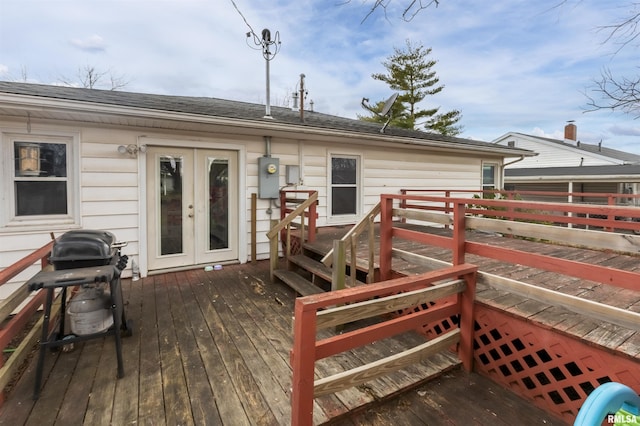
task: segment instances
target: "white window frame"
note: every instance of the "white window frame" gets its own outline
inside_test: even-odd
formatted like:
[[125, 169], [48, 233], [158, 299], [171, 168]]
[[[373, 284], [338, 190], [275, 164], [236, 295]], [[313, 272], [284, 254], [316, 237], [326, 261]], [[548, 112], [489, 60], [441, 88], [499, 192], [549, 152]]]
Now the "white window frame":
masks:
[[[79, 177], [79, 159], [78, 155], [79, 147], [79, 134], [67, 132], [49, 132], [35, 131], [29, 132], [9, 130], [1, 131], [2, 163], [1, 177], [2, 181], [1, 189], [2, 193], [0, 197], [2, 204], [0, 211], [0, 232], [35, 231], [43, 230], [50, 231], [80, 226], [80, 204], [79, 196], [80, 192]], [[14, 147], [14, 142], [66, 144], [67, 148], [66, 156], [67, 214], [23, 216], [16, 216], [15, 170]]]
[[[358, 154], [339, 152], [329, 152], [327, 158], [327, 222], [331, 224], [346, 224], [353, 223], [359, 219], [361, 215], [362, 205], [362, 156]], [[355, 214], [346, 214], [332, 215], [333, 206], [332, 208], [333, 189], [334, 187], [332, 180], [332, 158], [337, 158], [356, 159], [356, 181], [355, 185], [356, 189], [356, 210]]]
[[[501, 182], [500, 163], [494, 162], [482, 162], [481, 169], [481, 185], [483, 190], [487, 190], [494, 189], [498, 190], [501, 189]], [[484, 170], [485, 166], [490, 166], [494, 167], [494, 184], [485, 184], [484, 179]]]

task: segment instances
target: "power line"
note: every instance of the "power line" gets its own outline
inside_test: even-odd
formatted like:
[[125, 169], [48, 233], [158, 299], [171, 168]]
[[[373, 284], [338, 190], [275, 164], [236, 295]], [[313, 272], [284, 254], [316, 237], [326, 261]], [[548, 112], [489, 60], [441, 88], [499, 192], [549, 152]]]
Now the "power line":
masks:
[[250, 33], [256, 37], [258, 37], [249, 23], [236, 4], [234, 0], [230, 0], [232, 4], [236, 10], [242, 18], [245, 23], [250, 30]]

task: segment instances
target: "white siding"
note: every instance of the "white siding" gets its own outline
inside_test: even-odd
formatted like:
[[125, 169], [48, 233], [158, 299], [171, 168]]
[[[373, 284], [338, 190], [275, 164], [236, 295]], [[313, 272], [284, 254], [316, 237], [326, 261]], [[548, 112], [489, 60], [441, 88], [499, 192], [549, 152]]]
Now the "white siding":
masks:
[[[170, 133], [165, 134], [147, 129], [121, 129], [80, 124], [53, 125], [34, 122], [32, 126], [42, 131], [73, 132], [79, 135], [79, 222], [85, 229], [100, 229], [113, 232], [119, 240], [129, 242], [122, 252], [134, 260], [145, 253], [147, 242], [141, 241], [141, 235], [146, 235], [145, 200], [139, 198], [144, 196], [146, 178], [144, 174], [144, 153], [137, 157], [118, 153], [118, 145], [144, 144], [163, 139], [168, 144], [177, 144], [182, 147], [234, 150], [243, 153], [240, 164], [239, 176], [244, 185], [239, 189], [244, 210], [240, 216], [247, 219], [240, 229], [244, 231], [240, 243], [244, 245], [242, 252], [250, 254], [251, 211], [251, 194], [258, 192], [258, 158], [266, 154], [265, 141], [259, 136], [228, 135], [220, 136], [196, 132]], [[279, 187], [285, 187], [285, 169], [288, 164], [300, 166], [300, 185], [294, 188], [318, 190], [319, 196], [319, 226], [327, 225], [328, 157], [329, 153], [341, 153], [359, 156], [362, 162], [362, 214], [368, 211], [379, 201], [380, 193], [398, 193], [401, 188], [428, 189], [475, 189], [481, 187], [482, 161], [502, 162], [500, 157], [481, 157], [477, 154], [465, 155], [441, 154], [402, 146], [398, 150], [360, 145], [329, 144], [316, 141], [275, 138], [271, 142], [271, 155], [280, 160]], [[18, 232], [0, 228], [0, 268], [4, 268], [46, 243], [52, 230], [44, 226]], [[269, 250], [266, 233], [269, 229], [271, 219], [277, 220], [281, 216], [275, 202], [257, 199], [257, 255], [259, 259], [268, 258]], [[0, 130], [6, 127], [25, 127], [19, 123], [0, 122]], [[35, 267], [13, 281], [19, 281], [34, 274]], [[69, 229], [54, 229], [57, 236]], [[272, 214], [266, 213], [271, 206]], [[240, 262], [250, 260], [245, 257]]]
[[524, 159], [506, 167], [507, 168], [530, 168], [553, 167], [571, 167], [604, 165], [621, 164], [621, 162], [598, 154], [582, 151], [567, 143], [563, 144], [538, 139], [524, 135], [514, 134], [509, 134], [498, 139], [496, 143], [506, 146], [511, 141], [515, 142], [515, 147], [521, 149], [527, 149], [538, 153], [538, 155], [533, 157], [528, 157]]

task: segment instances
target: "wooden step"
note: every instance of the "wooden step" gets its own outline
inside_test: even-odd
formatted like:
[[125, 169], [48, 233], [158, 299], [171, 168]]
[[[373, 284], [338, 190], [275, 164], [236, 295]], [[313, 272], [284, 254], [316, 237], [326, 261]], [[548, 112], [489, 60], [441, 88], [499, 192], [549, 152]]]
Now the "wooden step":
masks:
[[324, 291], [319, 287], [315, 285], [293, 271], [283, 270], [275, 270], [274, 275], [294, 290], [301, 296], [305, 296], [313, 294], [323, 293]]
[[[330, 283], [332, 282], [332, 277], [333, 273], [332, 268], [325, 265], [321, 262], [304, 255], [297, 255], [289, 257], [289, 261], [294, 264], [300, 268], [305, 270], [317, 277]], [[356, 285], [364, 285], [365, 283], [361, 281], [356, 281]], [[346, 278], [347, 286], [350, 286], [349, 281], [350, 281], [349, 277]]]
[[[326, 252], [316, 245], [307, 243], [303, 243], [303, 249], [308, 252], [315, 254], [319, 257], [323, 257], [326, 253]], [[360, 258], [356, 258], [356, 267], [358, 271], [364, 272], [368, 272], [369, 268], [369, 264], [367, 259]], [[347, 266], [350, 266], [351, 258], [350, 256], [347, 256], [346, 263]], [[376, 262], [374, 262], [374, 270], [378, 270], [380, 265]]]
[[322, 263], [304, 255], [297, 255], [289, 257], [289, 261], [301, 268], [320, 278], [330, 282], [332, 281], [332, 269], [328, 267]]

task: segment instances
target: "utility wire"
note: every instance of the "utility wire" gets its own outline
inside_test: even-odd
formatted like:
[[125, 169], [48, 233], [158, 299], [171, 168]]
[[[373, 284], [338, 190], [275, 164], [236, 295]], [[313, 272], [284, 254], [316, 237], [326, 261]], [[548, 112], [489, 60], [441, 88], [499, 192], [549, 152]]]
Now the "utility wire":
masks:
[[236, 10], [242, 18], [245, 23], [250, 30], [250, 32], [254, 37], [258, 37], [257, 36], [250, 24], [249, 24], [247, 20], [238, 7], [234, 0], [230, 0], [232, 4]]

